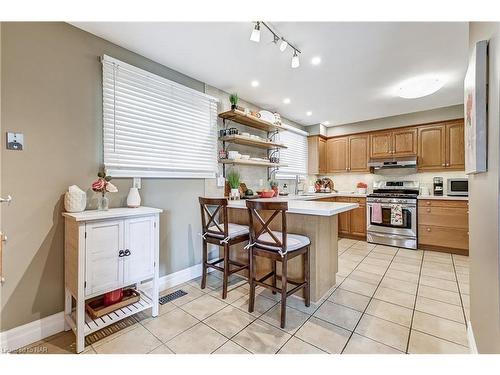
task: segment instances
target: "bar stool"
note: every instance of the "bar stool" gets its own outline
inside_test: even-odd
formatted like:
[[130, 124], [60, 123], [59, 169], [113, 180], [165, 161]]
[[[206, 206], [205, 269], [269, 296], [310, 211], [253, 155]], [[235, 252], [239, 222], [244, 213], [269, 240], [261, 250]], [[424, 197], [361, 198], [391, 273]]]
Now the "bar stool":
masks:
[[[281, 328], [285, 328], [286, 318], [286, 298], [304, 288], [305, 305], [310, 307], [310, 271], [309, 267], [310, 259], [309, 255], [310, 241], [308, 237], [300, 235], [287, 233], [286, 214], [288, 207], [288, 202], [266, 202], [249, 200], [246, 204], [249, 216], [250, 240], [248, 247], [249, 251], [249, 276], [250, 290], [249, 313], [253, 312], [255, 300], [255, 286], [259, 285], [271, 290], [275, 295], [278, 291], [281, 295]], [[289, 280], [287, 275], [288, 261], [303, 254], [303, 267], [304, 281]], [[255, 268], [255, 256], [259, 256], [271, 259], [272, 265], [272, 271], [259, 279], [256, 279]], [[281, 231], [271, 231], [270, 225], [281, 213]], [[278, 261], [282, 263], [281, 282], [281, 288], [276, 287], [277, 276], [276, 265]], [[263, 282], [272, 276], [272, 285]], [[259, 211], [265, 211], [267, 219], [262, 217]], [[291, 290], [287, 291], [288, 284], [295, 285]]]
[[[227, 222], [227, 208], [228, 200], [225, 198], [209, 198], [199, 197], [203, 233], [202, 235], [203, 245], [202, 252], [203, 260], [201, 288], [205, 289], [206, 285], [207, 269], [212, 268], [222, 272], [223, 274], [223, 291], [222, 298], [226, 299], [227, 295], [228, 281], [228, 277], [232, 274], [248, 268], [248, 264], [237, 262], [230, 259], [230, 247], [235, 244], [248, 241], [249, 239], [249, 230], [247, 226]], [[224, 247], [223, 257], [211, 262], [208, 261], [208, 243]], [[217, 265], [224, 261], [223, 268]], [[231, 269], [231, 266], [236, 266], [236, 268]], [[213, 208], [212, 213], [209, 208]], [[223, 219], [222, 223], [219, 219]]]

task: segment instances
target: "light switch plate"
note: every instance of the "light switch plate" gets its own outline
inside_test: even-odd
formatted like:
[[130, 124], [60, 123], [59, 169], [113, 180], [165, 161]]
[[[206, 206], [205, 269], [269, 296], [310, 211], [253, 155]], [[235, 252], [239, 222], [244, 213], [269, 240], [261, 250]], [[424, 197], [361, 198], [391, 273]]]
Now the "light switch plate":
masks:
[[22, 151], [24, 147], [24, 137], [23, 133], [7, 132], [7, 149], [10, 150]]
[[142, 186], [141, 179], [142, 178], [133, 178], [133, 187], [136, 188], [141, 189], [141, 184]]

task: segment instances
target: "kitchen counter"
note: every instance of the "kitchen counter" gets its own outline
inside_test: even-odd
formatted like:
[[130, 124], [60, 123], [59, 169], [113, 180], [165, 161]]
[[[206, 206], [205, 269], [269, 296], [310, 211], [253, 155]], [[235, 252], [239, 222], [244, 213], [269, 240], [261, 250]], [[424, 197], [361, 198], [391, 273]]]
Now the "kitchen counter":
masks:
[[429, 195], [427, 196], [423, 195], [419, 195], [417, 198], [417, 199], [422, 200], [453, 200], [468, 201], [470, 197], [466, 196], [451, 196], [447, 195], [439, 196]]
[[[275, 198], [271, 198], [255, 199], [259, 201], [271, 202], [282, 201], [288, 201], [288, 213], [293, 214], [325, 216], [331, 216], [354, 209], [358, 207], [357, 203], [324, 202], [316, 202], [315, 199], [325, 198], [322, 193], [320, 198], [315, 196], [311, 197], [295, 196]], [[233, 200], [229, 202], [228, 207], [233, 208], [246, 209], [246, 200]]]
[[[340, 196], [333, 194], [299, 195], [291, 195], [286, 197], [258, 199], [266, 202], [283, 201], [288, 201], [288, 209], [286, 216], [288, 233], [292, 233], [307, 236], [310, 240], [310, 275], [311, 291], [310, 295], [312, 303], [320, 301], [331, 289], [336, 283], [336, 274], [338, 270], [338, 214], [360, 207], [357, 203], [313, 201], [317, 199]], [[230, 222], [244, 225], [248, 225], [248, 214], [245, 200], [238, 200], [228, 202], [228, 216]], [[289, 262], [288, 273], [290, 279], [302, 280], [304, 276], [302, 272], [303, 257], [296, 257]], [[267, 274], [272, 270], [270, 262], [266, 259], [257, 258], [255, 267], [258, 278]], [[248, 251], [243, 248], [243, 244], [233, 245], [235, 260], [243, 263], [248, 261]], [[281, 220], [280, 216], [269, 226], [273, 230], [281, 230]], [[264, 211], [260, 213], [264, 220], [270, 218], [271, 212]]]

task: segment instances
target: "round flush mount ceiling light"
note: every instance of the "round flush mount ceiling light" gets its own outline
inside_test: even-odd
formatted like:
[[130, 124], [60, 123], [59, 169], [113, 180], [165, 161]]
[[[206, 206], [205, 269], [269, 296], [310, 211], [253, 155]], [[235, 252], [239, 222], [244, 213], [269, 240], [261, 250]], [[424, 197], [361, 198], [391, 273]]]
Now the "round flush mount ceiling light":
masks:
[[307, 116], [311, 116], [312, 115], [312, 111], [307, 111], [306, 114]]
[[436, 76], [423, 76], [419, 77], [416, 77], [405, 81], [399, 84], [396, 91], [397, 96], [408, 99], [418, 98], [430, 95], [436, 92], [443, 87], [445, 81], [441, 78]]
[[317, 66], [315, 65], [319, 65], [321, 62], [321, 57], [317, 56], [316, 56], [311, 59], [311, 64]]
[[257, 87], [259, 86], [259, 82], [257, 80], [253, 80], [251, 83], [252, 88], [253, 87]]
[[290, 104], [291, 101], [290, 98], [284, 98], [283, 101], [284, 104]]

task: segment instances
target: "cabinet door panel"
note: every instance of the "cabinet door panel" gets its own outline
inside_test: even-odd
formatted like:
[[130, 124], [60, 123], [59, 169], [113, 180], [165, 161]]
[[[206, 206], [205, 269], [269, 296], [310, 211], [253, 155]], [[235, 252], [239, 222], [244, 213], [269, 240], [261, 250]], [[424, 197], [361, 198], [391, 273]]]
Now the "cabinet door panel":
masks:
[[348, 166], [350, 172], [369, 172], [368, 163], [368, 137], [365, 133], [364, 135], [349, 136], [349, 168]]
[[125, 220], [125, 249], [130, 251], [130, 255], [124, 257], [124, 280], [126, 284], [132, 283], [149, 277], [153, 277], [154, 273], [154, 217], [144, 217]]
[[415, 156], [417, 153], [417, 128], [413, 128], [409, 129], [397, 130], [393, 131], [393, 149], [392, 156]]
[[445, 125], [432, 125], [430, 126], [420, 127], [418, 130], [418, 170], [440, 170], [445, 169]]
[[465, 154], [464, 131], [464, 127], [463, 120], [459, 122], [446, 125], [446, 159], [447, 169], [461, 170], [465, 170]]
[[363, 237], [366, 236], [366, 206], [361, 206], [350, 211], [350, 233], [351, 235]]
[[326, 140], [322, 138], [319, 138], [318, 142], [319, 160], [319, 174], [323, 174], [327, 172], [327, 165], [326, 144]]
[[119, 251], [123, 249], [124, 225], [122, 220], [110, 221], [86, 224], [86, 284], [85, 295], [92, 295], [107, 292], [122, 287], [123, 275], [122, 258], [119, 258]]
[[328, 139], [327, 144], [327, 165], [328, 173], [343, 172], [347, 172], [347, 158], [348, 140], [347, 136], [342, 138], [336, 138]]
[[392, 132], [380, 132], [378, 133], [373, 133], [369, 135], [370, 143], [370, 158], [383, 158], [392, 156], [391, 152], [392, 148]]

